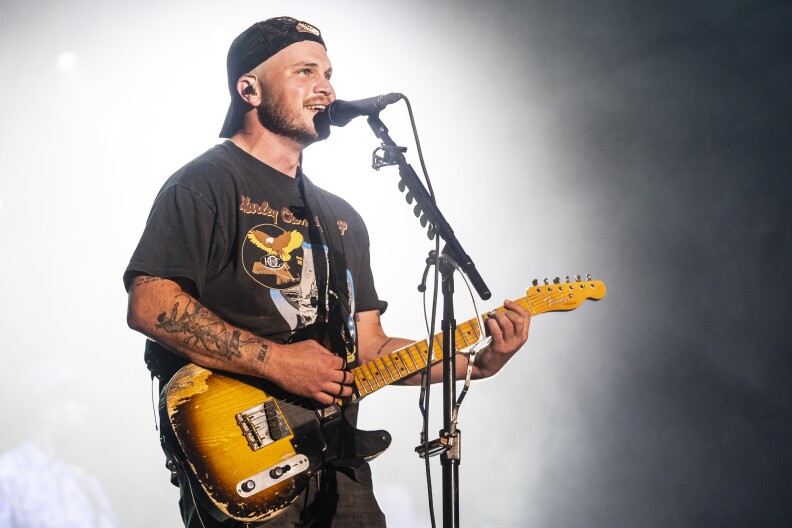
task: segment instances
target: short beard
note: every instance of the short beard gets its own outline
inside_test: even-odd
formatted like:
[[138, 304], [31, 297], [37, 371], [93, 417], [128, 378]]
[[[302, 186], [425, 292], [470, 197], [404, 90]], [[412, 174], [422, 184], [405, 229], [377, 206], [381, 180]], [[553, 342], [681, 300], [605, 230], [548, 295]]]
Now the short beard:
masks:
[[314, 119], [314, 131], [295, 125], [276, 103], [270, 100], [264, 100], [257, 108], [257, 114], [260, 124], [265, 128], [274, 133], [292, 140], [304, 148], [312, 143], [326, 139], [330, 134], [330, 126], [329, 121], [326, 117], [324, 112], [317, 113]]

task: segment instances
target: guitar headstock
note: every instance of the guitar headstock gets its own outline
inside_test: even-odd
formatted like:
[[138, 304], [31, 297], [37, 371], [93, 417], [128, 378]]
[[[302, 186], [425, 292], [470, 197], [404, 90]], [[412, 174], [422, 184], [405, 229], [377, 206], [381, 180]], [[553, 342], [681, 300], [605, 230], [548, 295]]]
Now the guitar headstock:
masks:
[[564, 283], [557, 277], [551, 282], [544, 278], [544, 284], [539, 284], [538, 280], [533, 280], [533, 286], [526, 291], [526, 298], [530, 309], [533, 314], [537, 314], [554, 311], [566, 311], [574, 309], [587, 300], [600, 300], [606, 295], [606, 285], [601, 281], [592, 280], [589, 274], [584, 282], [579, 275], [572, 280], [566, 275]]

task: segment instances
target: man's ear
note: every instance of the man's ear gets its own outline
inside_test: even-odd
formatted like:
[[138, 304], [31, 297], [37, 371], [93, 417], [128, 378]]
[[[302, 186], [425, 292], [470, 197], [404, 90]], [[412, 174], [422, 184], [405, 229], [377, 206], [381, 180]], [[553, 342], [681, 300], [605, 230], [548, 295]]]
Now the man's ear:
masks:
[[253, 107], [257, 107], [261, 102], [260, 84], [256, 76], [252, 74], [248, 74], [241, 76], [237, 83], [237, 90], [240, 96]]

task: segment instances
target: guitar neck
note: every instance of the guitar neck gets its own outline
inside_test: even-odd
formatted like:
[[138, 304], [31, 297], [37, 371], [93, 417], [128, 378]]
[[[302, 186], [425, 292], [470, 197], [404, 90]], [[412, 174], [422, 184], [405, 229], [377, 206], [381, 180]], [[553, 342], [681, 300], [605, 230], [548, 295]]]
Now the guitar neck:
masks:
[[[354, 375], [357, 392], [354, 399], [360, 399], [382, 388], [397, 382], [425, 368], [428, 361], [433, 365], [443, 360], [443, 334], [437, 334], [433, 337], [431, 355], [429, 354], [430, 348], [426, 340], [416, 342], [352, 369]], [[519, 305], [525, 308], [533, 315], [554, 311], [566, 311], [574, 309], [587, 299], [598, 300], [605, 296], [605, 285], [600, 281], [579, 281], [558, 284], [537, 286], [527, 289], [526, 296], [514, 301]], [[458, 325], [454, 334], [454, 350], [464, 349], [477, 343], [483, 337], [477, 317]], [[493, 311], [505, 311], [505, 307], [501, 306]], [[482, 316], [485, 321], [492, 311]]]

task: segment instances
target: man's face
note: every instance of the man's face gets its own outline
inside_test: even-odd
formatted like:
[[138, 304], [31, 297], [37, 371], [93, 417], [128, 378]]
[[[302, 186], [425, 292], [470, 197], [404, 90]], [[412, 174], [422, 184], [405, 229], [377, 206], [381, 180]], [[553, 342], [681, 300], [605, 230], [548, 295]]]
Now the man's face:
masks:
[[311, 41], [303, 41], [291, 45], [282, 50], [258, 68], [263, 100], [257, 109], [258, 118], [262, 126], [275, 133], [293, 140], [304, 147], [316, 141], [325, 139], [330, 133], [329, 121], [321, 115], [335, 98], [335, 93], [329, 81], [332, 73], [332, 68], [324, 48], [321, 44]]

